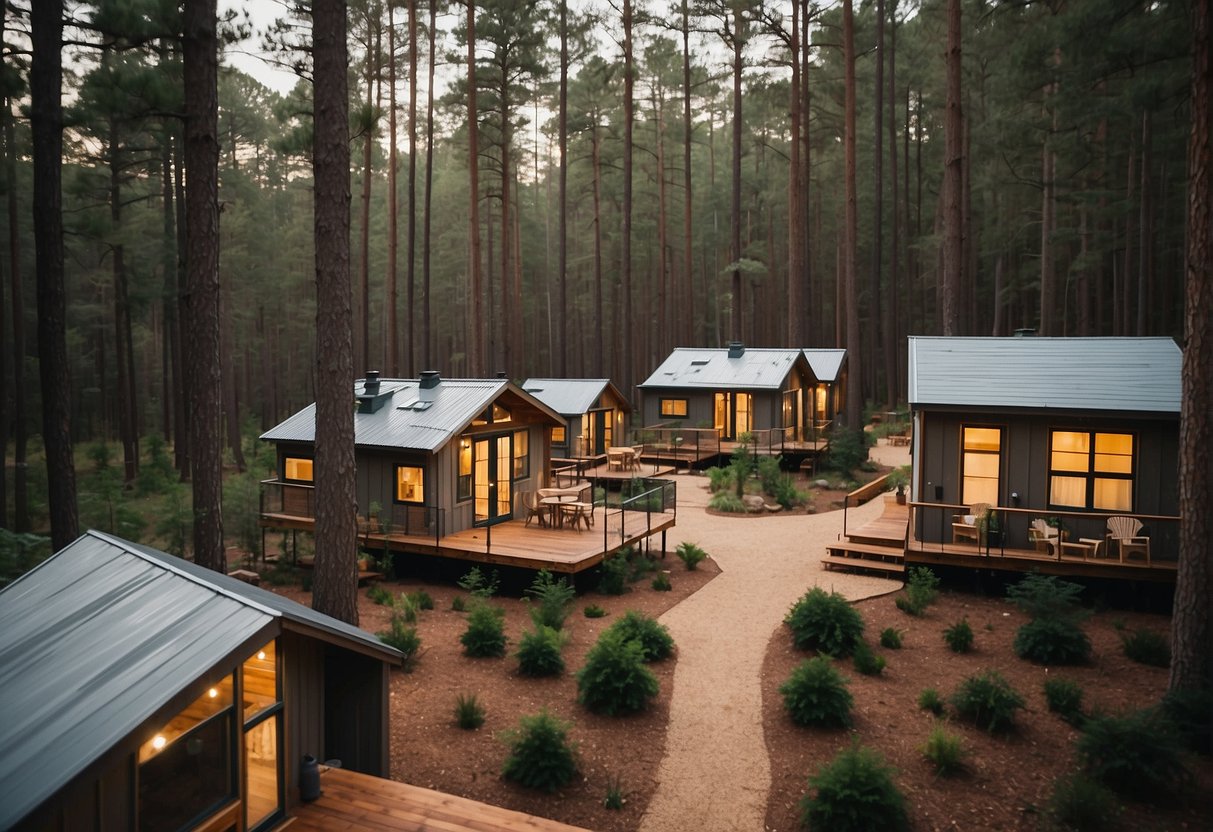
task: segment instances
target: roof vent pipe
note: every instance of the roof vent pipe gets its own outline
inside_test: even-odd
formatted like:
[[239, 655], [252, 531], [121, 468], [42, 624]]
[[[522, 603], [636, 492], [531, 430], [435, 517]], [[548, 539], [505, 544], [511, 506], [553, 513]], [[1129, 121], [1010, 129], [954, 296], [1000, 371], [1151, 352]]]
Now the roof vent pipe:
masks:
[[364, 387], [364, 393], [370, 395], [377, 394], [379, 390], [379, 379], [380, 373], [376, 370], [368, 370], [365, 372]]
[[421, 372], [419, 385], [420, 389], [432, 389], [438, 386], [440, 382], [440, 375], [438, 370], [426, 370]]
[[1036, 328], [1017, 328], [1014, 332], [1014, 337], [1020, 338], [1027, 337], [1034, 337], [1036, 334]]
[[506, 371], [497, 371], [496, 376], [499, 379], [507, 379], [507, 375]]
[[744, 354], [745, 350], [744, 344], [740, 341], [730, 341], [727, 345], [729, 358], [739, 358]]

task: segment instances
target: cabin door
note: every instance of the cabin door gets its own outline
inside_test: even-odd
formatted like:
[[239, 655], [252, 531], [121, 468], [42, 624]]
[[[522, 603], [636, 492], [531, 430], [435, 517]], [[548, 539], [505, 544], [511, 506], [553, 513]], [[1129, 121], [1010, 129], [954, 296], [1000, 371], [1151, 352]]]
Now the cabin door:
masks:
[[741, 435], [752, 431], [752, 395], [748, 393], [733, 393], [719, 392], [715, 394], [714, 405], [715, 428], [723, 440], [735, 440]]
[[512, 515], [512, 488], [511, 484], [513, 463], [512, 444], [512, 434], [503, 435], [476, 440], [474, 444], [474, 521], [476, 525], [486, 525], [510, 519]]
[[610, 409], [589, 411], [584, 418], [586, 433], [586, 445], [587, 455], [603, 455], [613, 444], [612, 438], [613, 416], [614, 411]]

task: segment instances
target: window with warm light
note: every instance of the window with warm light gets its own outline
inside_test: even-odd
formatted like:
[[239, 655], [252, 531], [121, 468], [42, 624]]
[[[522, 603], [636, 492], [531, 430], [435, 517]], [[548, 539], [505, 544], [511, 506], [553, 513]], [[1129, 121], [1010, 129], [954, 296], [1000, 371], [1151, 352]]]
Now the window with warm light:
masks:
[[241, 681], [245, 806], [246, 828], [253, 829], [279, 815], [283, 797], [280, 752], [282, 707], [278, 668], [277, 642], [271, 641], [260, 648], [243, 663]]
[[660, 416], [664, 418], [687, 418], [688, 414], [688, 400], [681, 398], [664, 398], [660, 400]]
[[518, 431], [513, 434], [513, 479], [523, 479], [529, 476], [529, 435], [527, 431]]
[[460, 438], [457, 453], [457, 491], [456, 495], [458, 500], [466, 500], [472, 498], [472, 479], [473, 463], [472, 440], [465, 436]]
[[1050, 435], [1050, 475], [1049, 504], [1056, 507], [1110, 511], [1132, 511], [1134, 476], [1134, 435], [1123, 433], [1053, 430]]
[[551, 440], [553, 444], [560, 445], [564, 445], [566, 441], [566, 428], [563, 426], [560, 426], [551, 428]]
[[306, 458], [287, 457], [284, 462], [284, 479], [292, 481], [309, 482], [313, 482], [313, 460]]
[[961, 501], [967, 505], [978, 503], [999, 505], [999, 487], [1002, 435], [1001, 427], [971, 427], [965, 426], [963, 430], [962, 473], [962, 494]]
[[397, 465], [396, 470], [396, 502], [423, 503], [425, 499], [424, 486], [424, 468], [419, 466]]

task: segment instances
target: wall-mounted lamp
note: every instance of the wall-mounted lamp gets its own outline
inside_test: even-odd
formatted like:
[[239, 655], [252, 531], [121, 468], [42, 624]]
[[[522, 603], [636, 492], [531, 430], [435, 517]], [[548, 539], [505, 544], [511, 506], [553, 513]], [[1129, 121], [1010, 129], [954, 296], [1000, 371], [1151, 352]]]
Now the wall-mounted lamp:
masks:
[[1010, 496], [1013, 504], [1018, 506], [1020, 499], [1020, 495], [1018, 491], [1013, 491]]

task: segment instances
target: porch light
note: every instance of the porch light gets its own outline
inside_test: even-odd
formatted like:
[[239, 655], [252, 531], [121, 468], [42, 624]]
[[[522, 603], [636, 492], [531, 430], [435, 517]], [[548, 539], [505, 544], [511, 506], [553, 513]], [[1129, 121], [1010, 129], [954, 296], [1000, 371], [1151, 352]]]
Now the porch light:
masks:
[[262, 650], [257, 653], [257, 659], [260, 660], [265, 660], [266, 656], [266, 654], [264, 650]]
[[208, 690], [208, 697], [212, 699], [217, 698], [218, 694], [218, 689], [213, 687]]
[[167, 743], [166, 738], [162, 735], [158, 734], [153, 738], [152, 745], [155, 751], [159, 751], [163, 749]]

